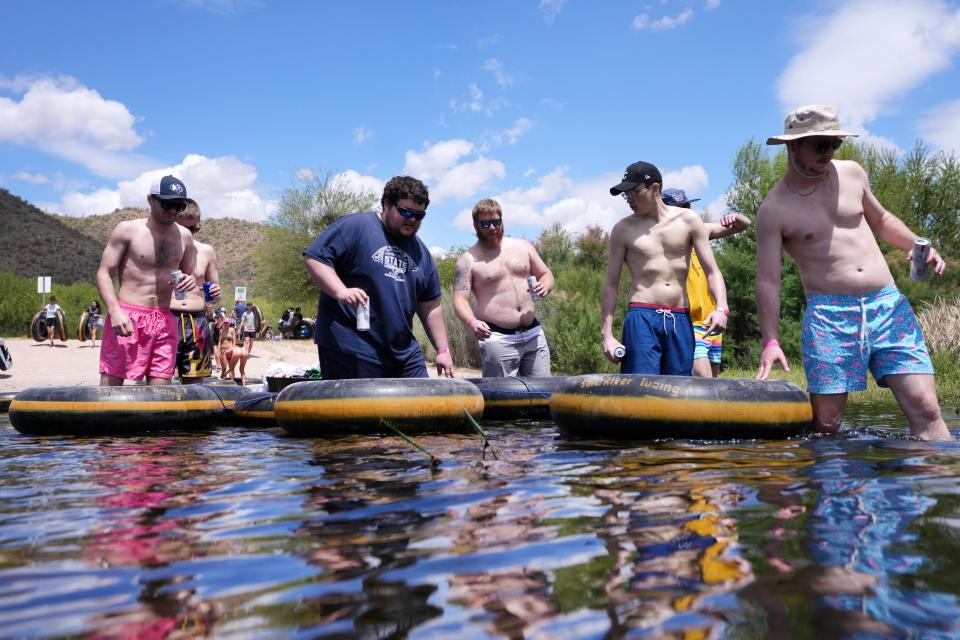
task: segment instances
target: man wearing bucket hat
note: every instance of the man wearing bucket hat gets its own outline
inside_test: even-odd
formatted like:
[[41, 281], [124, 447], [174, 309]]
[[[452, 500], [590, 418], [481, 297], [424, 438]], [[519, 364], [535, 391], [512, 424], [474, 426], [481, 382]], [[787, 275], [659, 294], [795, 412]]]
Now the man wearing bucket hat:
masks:
[[[627, 167], [621, 182], [610, 189], [611, 196], [621, 195], [627, 202], [633, 213], [615, 224], [610, 235], [607, 273], [602, 292], [601, 327], [604, 354], [613, 362], [621, 362], [621, 373], [638, 373], [660, 375], [692, 375], [694, 339], [685, 286], [691, 248], [698, 252], [707, 277], [710, 291], [719, 306], [709, 316], [708, 334], [720, 332], [726, 327], [728, 313], [724, 283], [710, 247], [707, 229], [699, 216], [690, 210], [666, 205], [661, 198], [662, 177], [656, 166], [646, 162], [637, 162]], [[628, 266], [632, 281], [623, 331], [623, 345], [613, 337], [612, 322], [623, 264]]]
[[[757, 379], [766, 379], [775, 363], [790, 370], [778, 340], [782, 250], [786, 251], [799, 266], [808, 302], [802, 330], [803, 362], [817, 431], [836, 432], [842, 421], [848, 392], [866, 389], [866, 375], [868, 367], [879, 385], [890, 388], [908, 420], [913, 435], [925, 439], [950, 439], [939, 408], [931, 363], [918, 323], [907, 300], [897, 289], [876, 238], [910, 253], [917, 236], [899, 219], [882, 206], [871, 191], [866, 171], [857, 163], [832, 159], [845, 138], [857, 134], [841, 129], [835, 107], [817, 105], [798, 108], [787, 116], [783, 135], [769, 137], [767, 144], [787, 144], [787, 171], [762, 202], [756, 220], [758, 258], [756, 292], [762, 347]], [[945, 269], [944, 260], [931, 248], [927, 262], [939, 276]]]
[[[723, 333], [708, 334], [709, 316], [718, 306], [709, 291], [709, 284], [696, 252], [691, 252], [686, 288], [695, 340], [694, 350], [693, 373], [694, 377], [718, 377], [722, 358]], [[723, 238], [742, 232], [750, 226], [751, 220], [742, 214], [730, 213], [721, 217], [720, 222], [704, 222], [711, 240]], [[662, 199], [665, 205], [689, 209], [699, 198], [690, 199], [682, 189], [669, 188], [662, 191]]]

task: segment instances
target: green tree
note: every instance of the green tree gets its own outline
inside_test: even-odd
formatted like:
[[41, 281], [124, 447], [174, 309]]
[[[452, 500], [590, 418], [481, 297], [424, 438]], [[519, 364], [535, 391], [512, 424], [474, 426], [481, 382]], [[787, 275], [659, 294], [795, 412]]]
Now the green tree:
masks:
[[354, 189], [342, 176], [327, 172], [323, 174], [314, 173], [299, 177], [299, 185], [283, 189], [276, 213], [272, 216], [267, 232], [267, 240], [255, 252], [257, 267], [256, 282], [259, 292], [279, 300], [297, 301], [313, 297], [316, 291], [303, 261], [302, 252], [330, 223], [348, 213], [372, 210], [377, 202], [378, 195], [370, 191]]
[[574, 264], [579, 267], [605, 272], [607, 261], [609, 234], [600, 226], [595, 224], [589, 226], [584, 233], [577, 237], [575, 244], [576, 248], [576, 255], [574, 259]]
[[550, 227], [542, 231], [535, 244], [538, 253], [547, 265], [553, 270], [555, 264], [558, 267], [571, 261], [576, 253], [574, 238], [560, 224], [556, 223]]

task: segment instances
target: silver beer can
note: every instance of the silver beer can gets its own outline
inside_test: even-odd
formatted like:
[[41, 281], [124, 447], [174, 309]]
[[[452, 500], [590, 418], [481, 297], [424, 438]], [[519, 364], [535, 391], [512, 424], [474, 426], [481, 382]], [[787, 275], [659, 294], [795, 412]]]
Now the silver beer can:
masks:
[[538, 281], [535, 276], [531, 275], [527, 279], [528, 286], [530, 290], [532, 300], [535, 302], [539, 300], [540, 296], [534, 291], [534, 287], [537, 285]]
[[614, 350], [614, 356], [619, 359], [622, 359], [625, 355], [625, 347], [623, 346], [617, 346]]
[[910, 277], [914, 280], [925, 280], [928, 276], [928, 271], [926, 261], [929, 256], [931, 248], [931, 242], [928, 238], [918, 237], [914, 242], [911, 264]]
[[180, 280], [182, 276], [182, 272], [179, 270], [173, 270], [169, 273], [174, 286], [174, 295], [177, 300], [182, 300], [186, 299], [186, 292], [181, 291], [175, 288]]
[[357, 323], [356, 327], [358, 331], [368, 331], [370, 328], [370, 320], [368, 304], [364, 304], [360, 303], [356, 308]]

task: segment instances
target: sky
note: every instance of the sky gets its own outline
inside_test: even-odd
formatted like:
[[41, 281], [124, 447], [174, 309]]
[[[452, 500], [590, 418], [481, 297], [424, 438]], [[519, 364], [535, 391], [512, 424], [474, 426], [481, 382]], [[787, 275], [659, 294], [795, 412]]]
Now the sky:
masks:
[[47, 211], [80, 217], [128, 206], [145, 207], [150, 181], [170, 172], [182, 179], [206, 216], [269, 221], [285, 188], [297, 187], [304, 175], [333, 173], [347, 185], [379, 192], [392, 175], [413, 175], [428, 184], [432, 200], [419, 235], [435, 251], [473, 244], [470, 210], [478, 199], [492, 197], [501, 202], [508, 234], [532, 239], [555, 223], [576, 234], [596, 223], [607, 229], [630, 212], [623, 200], [608, 193], [630, 163], [643, 159], [660, 167], [666, 187], [684, 188], [714, 218], [723, 212], [737, 150], [747, 142], [782, 133], [785, 113], [804, 104], [833, 104], [839, 109], [841, 125], [870, 143], [907, 151], [921, 138], [932, 150], [960, 151], [960, 0], [862, 0], [795, 3], [735, 0], [659, 0], [655, 2], [560, 0], [333, 2], [257, 0], [148, 0], [86, 3], [54, 0], [6, 3], [0, 50], [0, 186]]

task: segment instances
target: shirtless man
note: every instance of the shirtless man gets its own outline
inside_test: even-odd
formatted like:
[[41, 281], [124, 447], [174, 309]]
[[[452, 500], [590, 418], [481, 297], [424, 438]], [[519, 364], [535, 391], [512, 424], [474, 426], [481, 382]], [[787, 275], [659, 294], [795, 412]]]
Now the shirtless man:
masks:
[[[113, 230], [103, 253], [97, 275], [97, 286], [108, 313], [102, 340], [100, 361], [101, 385], [108, 386], [122, 385], [124, 380], [141, 380], [146, 376], [149, 385], [170, 384], [174, 371], [177, 348], [177, 320], [168, 308], [174, 288], [186, 292], [197, 288], [194, 278], [196, 253], [191, 234], [175, 222], [186, 206], [187, 191], [183, 183], [173, 176], [166, 176], [153, 183], [147, 198], [151, 213], [148, 218], [121, 222]], [[179, 282], [171, 282], [170, 271], [182, 271]], [[114, 290], [113, 277], [119, 280], [119, 296]]]
[[[685, 284], [688, 276], [691, 248], [695, 249], [707, 278], [710, 292], [718, 306], [708, 317], [707, 335], [721, 332], [726, 328], [728, 312], [724, 282], [710, 247], [707, 229], [698, 215], [690, 210], [664, 204], [661, 198], [662, 178], [658, 169], [648, 162], [636, 162], [626, 169], [622, 182], [610, 189], [611, 195], [622, 195], [634, 213], [615, 224], [611, 233], [607, 273], [602, 292], [601, 315], [601, 332], [604, 354], [614, 363], [620, 362], [623, 374], [692, 375], [694, 339]], [[629, 268], [632, 280], [621, 345], [613, 336], [612, 323], [623, 263]], [[622, 359], [616, 352], [618, 347], [626, 348]]]
[[[476, 204], [472, 213], [477, 242], [458, 259], [453, 286], [453, 305], [458, 318], [468, 326], [478, 340], [482, 361], [482, 376], [487, 377], [520, 376], [550, 376], [550, 353], [542, 328], [534, 314], [534, 305], [527, 279], [531, 274], [538, 280], [532, 291], [540, 297], [547, 296], [554, 286], [554, 277], [529, 241], [504, 237], [501, 206], [494, 199], [483, 199]], [[476, 316], [470, 305], [471, 292], [477, 299]]]
[[[758, 257], [756, 291], [762, 346], [757, 378], [766, 380], [775, 362], [790, 370], [778, 340], [782, 250], [786, 250], [799, 267], [808, 303], [802, 331], [802, 353], [816, 430], [823, 432], [837, 432], [843, 418], [848, 392], [865, 389], [868, 367], [880, 386], [889, 386], [909, 422], [913, 435], [923, 439], [950, 439], [950, 434], [944, 422], [937, 399], [931, 362], [918, 324], [908, 301], [898, 290], [875, 237], [910, 254], [916, 236], [904, 223], [882, 206], [871, 191], [867, 175], [858, 163], [831, 159], [845, 137], [855, 135], [840, 128], [835, 107], [817, 105], [800, 108], [786, 116], [784, 135], [768, 138], [767, 144], [787, 144], [788, 163], [786, 173], [763, 200], [756, 219]], [[927, 262], [939, 276], [946, 264], [936, 250], [931, 249]]]
[[[179, 334], [176, 367], [181, 384], [203, 383], [204, 377], [212, 375], [214, 347], [213, 332], [207, 316], [205, 295], [202, 286], [198, 287], [186, 294], [184, 300], [177, 300], [175, 295], [170, 299], [170, 307], [177, 320]], [[196, 266], [193, 274], [197, 283], [211, 282], [210, 293], [214, 300], [220, 297], [217, 256], [211, 245], [194, 240], [196, 251]], [[177, 219], [177, 223], [188, 230], [192, 236], [201, 229], [201, 211], [196, 202], [187, 198], [187, 207]]]

